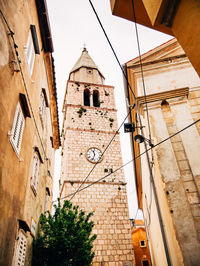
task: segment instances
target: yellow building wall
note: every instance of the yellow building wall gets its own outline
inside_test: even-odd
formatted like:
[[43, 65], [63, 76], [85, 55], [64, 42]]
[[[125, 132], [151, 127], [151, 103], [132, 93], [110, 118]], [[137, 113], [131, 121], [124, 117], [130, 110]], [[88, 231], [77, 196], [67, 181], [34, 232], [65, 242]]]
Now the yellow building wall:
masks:
[[[53, 185], [54, 157], [55, 148], [59, 146], [58, 122], [57, 111], [53, 78], [52, 60], [50, 53], [44, 53], [35, 1], [33, 0], [27, 1], [9, 0], [7, 1], [1, 1], [0, 6], [2, 13], [0, 13], [0, 109], [0, 134], [1, 138], [0, 151], [0, 193], [1, 197], [0, 206], [1, 212], [0, 227], [1, 231], [0, 252], [0, 265], [12, 265], [13, 257], [19, 229], [19, 220], [23, 220], [28, 230], [31, 229], [31, 224], [32, 216], [38, 224], [40, 214], [44, 211], [46, 187], [50, 189], [49, 206], [51, 210], [51, 202]], [[19, 100], [19, 93], [24, 94], [31, 114], [31, 118], [26, 117], [22, 139], [20, 153], [18, 157], [11, 144], [9, 135], [12, 128], [16, 107]], [[32, 74], [30, 77], [25, 56], [25, 50], [30, 29], [31, 24], [35, 25], [39, 44], [40, 54], [36, 54]], [[40, 165], [37, 195], [33, 193], [30, 183], [33, 167], [33, 161], [34, 147], [38, 147], [40, 153], [43, 161]], [[46, 92], [49, 104], [46, 110], [46, 124], [42, 126], [41, 119], [39, 114], [40, 98], [42, 87]], [[27, 230], [26, 234], [28, 240], [26, 252], [26, 260], [25, 265], [30, 265], [31, 257], [31, 246], [33, 238]], [[13, 40], [10, 35], [8, 27], [7, 23], [14, 34], [14, 38], [21, 63], [21, 72], [17, 62], [17, 57], [15, 52]], [[50, 136], [54, 141], [54, 147], [51, 146]]]
[[[133, 246], [134, 248], [135, 260], [136, 266], [140, 266], [142, 265], [142, 261], [144, 260], [149, 262], [149, 265], [151, 265], [150, 253], [149, 252], [148, 243], [146, 234], [145, 229], [141, 227], [136, 227], [138, 228], [133, 228], [132, 233]], [[145, 241], [145, 246], [141, 246], [141, 241]]]

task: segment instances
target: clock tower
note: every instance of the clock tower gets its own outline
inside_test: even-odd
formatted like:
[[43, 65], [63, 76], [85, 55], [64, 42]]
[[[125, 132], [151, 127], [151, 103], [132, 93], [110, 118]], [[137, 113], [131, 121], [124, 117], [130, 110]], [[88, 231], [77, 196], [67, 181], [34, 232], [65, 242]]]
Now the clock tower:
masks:
[[[131, 224], [129, 219], [126, 190], [123, 168], [115, 172], [123, 164], [121, 154], [120, 141], [119, 134], [115, 134], [118, 127], [117, 122], [117, 117], [114, 99], [114, 86], [104, 85], [104, 77], [88, 53], [85, 47], [80, 57], [70, 72], [67, 84], [63, 107], [64, 119], [62, 132], [61, 187], [60, 198], [71, 199], [72, 203], [78, 206], [86, 212], [94, 211], [94, 215], [92, 218], [95, 224], [93, 232], [97, 234], [97, 238], [94, 243], [95, 256], [93, 262], [93, 266], [100, 266], [104, 265], [113, 266], [130, 266], [134, 265], [134, 259], [131, 235]], [[76, 191], [81, 186], [80, 191]], [[84, 184], [81, 183], [85, 180]]]

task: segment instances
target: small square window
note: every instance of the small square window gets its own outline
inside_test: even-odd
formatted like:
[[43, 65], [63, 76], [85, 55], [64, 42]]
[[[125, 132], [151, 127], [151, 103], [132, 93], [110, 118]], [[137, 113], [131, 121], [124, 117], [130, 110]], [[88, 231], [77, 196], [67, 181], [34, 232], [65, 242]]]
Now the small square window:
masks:
[[93, 70], [91, 69], [87, 69], [87, 73], [90, 74], [94, 73], [93, 72]]
[[142, 260], [142, 266], [149, 266], [149, 261], [147, 260]]
[[141, 240], [143, 241], [140, 241], [140, 246], [142, 247], [146, 247], [146, 243], [145, 240]]

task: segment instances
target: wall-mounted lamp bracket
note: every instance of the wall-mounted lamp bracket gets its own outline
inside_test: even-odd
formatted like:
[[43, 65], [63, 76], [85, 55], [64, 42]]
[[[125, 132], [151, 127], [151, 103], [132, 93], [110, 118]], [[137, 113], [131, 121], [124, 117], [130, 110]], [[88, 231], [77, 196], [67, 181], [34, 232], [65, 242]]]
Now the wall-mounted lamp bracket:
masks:
[[153, 148], [154, 146], [154, 145], [150, 140], [146, 138], [141, 135], [137, 134], [136, 136], [135, 134], [134, 140], [135, 138], [135, 142], [141, 144], [139, 143], [147, 142], [150, 147]]
[[127, 133], [134, 132], [135, 130], [135, 124], [133, 123], [124, 123], [124, 132]]

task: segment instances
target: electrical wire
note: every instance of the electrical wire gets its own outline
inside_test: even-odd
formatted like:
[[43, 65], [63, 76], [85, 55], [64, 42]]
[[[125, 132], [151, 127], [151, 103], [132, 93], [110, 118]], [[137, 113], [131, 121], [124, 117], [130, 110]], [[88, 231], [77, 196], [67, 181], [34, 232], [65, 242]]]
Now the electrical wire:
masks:
[[[109, 176], [115, 173], [132, 162], [141, 157], [141, 156], [145, 154], [152, 149], [156, 148], [158, 146], [169, 140], [175, 136], [186, 130], [197, 123], [200, 122], [200, 119], [199, 119], [195, 121], [182, 129], [178, 131], [172, 135], [159, 142], [152, 147], [152, 146], [143, 152], [141, 153], [133, 159], [129, 161], [121, 166], [114, 170], [113, 171], [113, 172], [106, 175], [95, 181], [80, 189], [79, 192], [80, 192], [103, 180]], [[74, 193], [78, 193], [76, 192], [69, 194], [59, 199], [62, 200], [66, 198], [71, 197]], [[58, 200], [56, 200], [52, 202], [56, 202]]]
[[119, 60], [111, 43], [105, 30], [97, 13], [93, 5], [91, 0], [89, 0], [89, 2], [94, 12], [99, 23], [106, 38], [113, 53], [121, 70], [127, 82], [128, 86], [130, 89], [133, 95], [135, 101], [136, 99], [136, 97], [128, 80], [128, 78]]
[[[135, 101], [136, 97], [132, 89], [132, 88], [129, 83], [128, 78], [121, 64], [111, 43], [105, 30], [97, 13], [91, 1], [92, 0], [89, 0], [89, 2], [93, 10], [100, 25], [107, 40], [115, 57], [120, 68], [122, 72], [124, 77], [125, 77], [127, 84], [131, 91]], [[88, 174], [82, 182], [78, 188], [74, 193], [70, 199], [70, 202], [76, 194], [80, 189], [82, 186], [86, 181], [91, 174], [95, 168], [97, 164], [95, 164], [92, 168]], [[115, 136], [115, 134], [113, 137], [106, 148], [103, 153], [104, 154], [107, 149], [112, 142]], [[129, 115], [131, 111], [131, 109], [130, 109], [128, 114], [124, 120], [125, 121]], [[134, 104], [132, 108], [136, 107], [135, 106]], [[124, 122], [123, 122], [120, 127], [122, 126]]]
[[[136, 99], [135, 95], [128, 81], [127, 75], [125, 73], [115, 52], [111, 43], [104, 28], [94, 7], [91, 1], [89, 0], [91, 6], [101, 27], [108, 42], [116, 59], [125, 78], [129, 87], [132, 92], [134, 99]], [[70, 199], [70, 201], [72, 200], [74, 196], [78, 193], [82, 186], [83, 185], [94, 170], [97, 164], [95, 164], [89, 172], [87, 176], [84, 179], [76, 191], [75, 191]], [[103, 153], [102, 156], [106, 151], [112, 142], [116, 135], [119, 130], [124, 123], [127, 118], [129, 115], [131, 111], [131, 108], [129, 112], [127, 115], [113, 137], [110, 141]], [[132, 108], [133, 108], [136, 106], [134, 105]]]
[[[147, 116], [148, 125], [149, 137], [150, 143], [152, 143], [151, 130], [149, 114], [147, 102], [146, 89], [144, 78], [143, 63], [142, 65], [141, 51], [140, 47], [139, 36], [138, 32], [136, 16], [135, 11], [134, 0], [132, 0], [133, 15], [135, 23], [135, 28], [137, 44], [138, 50], [139, 63], [141, 71], [142, 82], [144, 95], [145, 104]], [[153, 151], [152, 153], [152, 163], [153, 161]], [[142, 126], [141, 124], [140, 126]]]
[[139, 209], [139, 207], [137, 207], [137, 210], [135, 216], [133, 220], [134, 222], [136, 220]]
[[[128, 113], [119, 127], [112, 138], [111, 139], [102, 153], [102, 157], [103, 156], [111, 144], [115, 137], [118, 133], [124, 123], [129, 115], [130, 112], [131, 112], [131, 108], [129, 112], [129, 113]], [[98, 164], [99, 163], [96, 163], [89, 172], [87, 176], [84, 179], [76, 191], [75, 191], [70, 199], [70, 202], [73, 198], [79, 191], [82, 186], [86, 181], [91, 174], [94, 170]]]
[[8, 28], [10, 35], [12, 39], [15, 52], [17, 59], [18, 64], [20, 71], [20, 72], [24, 86], [26, 93], [30, 108], [33, 118], [37, 133], [38, 133], [38, 138], [39, 136], [40, 141], [44, 154], [46, 158], [45, 159], [47, 158], [46, 153], [39, 131], [34, 114], [31, 103], [29, 96], [28, 90], [26, 84], [23, 72], [21, 66], [21, 61], [19, 57], [19, 52], [17, 50], [18, 46], [15, 41], [14, 37], [14, 33], [9, 26], [7, 21], [4, 15], [0, 9], [0, 13], [1, 13], [4, 20]]

